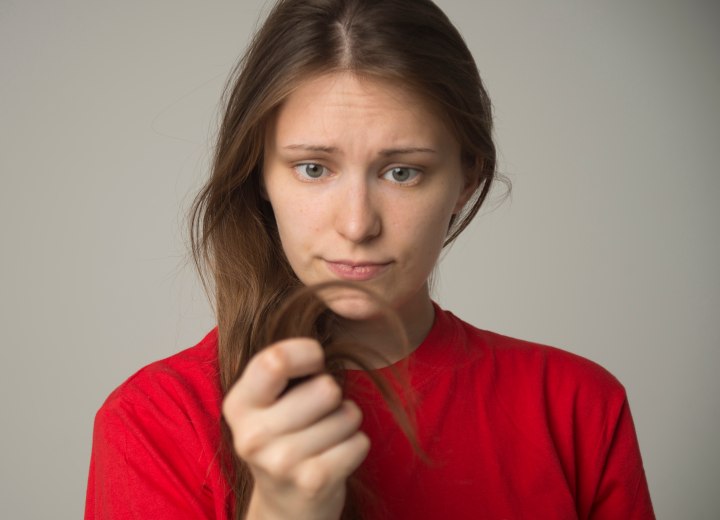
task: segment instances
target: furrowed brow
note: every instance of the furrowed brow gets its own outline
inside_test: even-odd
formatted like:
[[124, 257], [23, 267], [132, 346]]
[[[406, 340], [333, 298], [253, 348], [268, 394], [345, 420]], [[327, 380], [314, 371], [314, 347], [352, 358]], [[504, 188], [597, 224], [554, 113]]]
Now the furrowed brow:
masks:
[[283, 147], [283, 149], [292, 150], [299, 150], [315, 152], [332, 153], [338, 152], [336, 147], [319, 145], [307, 144], [292, 144]]
[[420, 147], [405, 147], [403, 148], [395, 148], [385, 149], [381, 150], [380, 155], [385, 156], [391, 156], [408, 154], [419, 153], [430, 153], [435, 154], [438, 152], [435, 150], [430, 148]]

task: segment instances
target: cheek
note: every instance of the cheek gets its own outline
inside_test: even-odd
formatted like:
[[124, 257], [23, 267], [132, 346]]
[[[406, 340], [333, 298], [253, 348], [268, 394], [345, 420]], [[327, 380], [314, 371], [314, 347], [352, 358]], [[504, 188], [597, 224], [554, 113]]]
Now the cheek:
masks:
[[420, 204], [416, 204], [411, 208], [401, 209], [397, 217], [399, 222], [405, 222], [405, 226], [400, 230], [400, 239], [406, 241], [412, 248], [411, 254], [416, 255], [416, 261], [433, 265], [437, 259], [447, 235], [447, 231], [454, 206], [454, 200], [443, 198], [439, 200], [428, 200]]
[[299, 260], [301, 255], [310, 248], [318, 234], [323, 217], [319, 213], [322, 206], [317, 204], [307, 204], [295, 197], [286, 197], [278, 196], [272, 198], [275, 217], [283, 250], [292, 264]]

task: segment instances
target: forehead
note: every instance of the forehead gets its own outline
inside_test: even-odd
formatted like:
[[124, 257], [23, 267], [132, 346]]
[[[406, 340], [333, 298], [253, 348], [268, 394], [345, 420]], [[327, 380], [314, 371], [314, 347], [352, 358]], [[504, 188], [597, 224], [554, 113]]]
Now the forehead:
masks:
[[349, 72], [336, 72], [308, 79], [300, 84], [286, 99], [277, 112], [273, 132], [278, 144], [310, 137], [327, 140], [344, 139], [353, 141], [402, 140], [424, 141], [437, 146], [450, 146], [454, 140], [450, 135], [448, 127], [433, 106], [413, 90], [396, 82], [354, 74]]

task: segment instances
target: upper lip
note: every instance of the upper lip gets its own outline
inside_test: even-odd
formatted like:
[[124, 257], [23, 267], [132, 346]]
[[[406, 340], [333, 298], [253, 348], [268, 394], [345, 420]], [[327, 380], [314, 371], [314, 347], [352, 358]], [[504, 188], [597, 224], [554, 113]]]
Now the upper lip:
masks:
[[374, 266], [388, 265], [391, 261], [367, 261], [363, 260], [359, 261], [355, 260], [340, 259], [334, 260], [326, 259], [327, 262], [337, 264], [346, 265], [351, 267]]

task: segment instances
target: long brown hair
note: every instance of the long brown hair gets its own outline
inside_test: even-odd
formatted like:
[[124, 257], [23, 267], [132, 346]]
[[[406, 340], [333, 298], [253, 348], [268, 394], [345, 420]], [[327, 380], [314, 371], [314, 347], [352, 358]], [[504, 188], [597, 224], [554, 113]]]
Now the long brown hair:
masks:
[[[191, 212], [191, 251], [207, 291], [213, 295], [218, 324], [220, 382], [223, 392], [228, 392], [254, 354], [264, 347], [269, 319], [293, 290], [301, 285], [284, 256], [270, 204], [262, 196], [260, 177], [266, 128], [280, 105], [302, 81], [327, 72], [346, 71], [396, 82], [421, 96], [443, 115], [461, 146], [463, 167], [480, 181], [476, 192], [462, 211], [453, 217], [445, 244], [450, 244], [475, 216], [486, 197], [495, 176], [496, 154], [492, 136], [492, 108], [474, 61], [460, 34], [440, 9], [429, 0], [279, 0], [266, 19], [233, 72], [225, 92], [225, 112], [220, 127], [211, 175], [196, 199]], [[232, 459], [230, 471], [236, 518], [244, 517], [253, 483], [248, 469], [234, 454], [226, 426], [223, 447]]]

